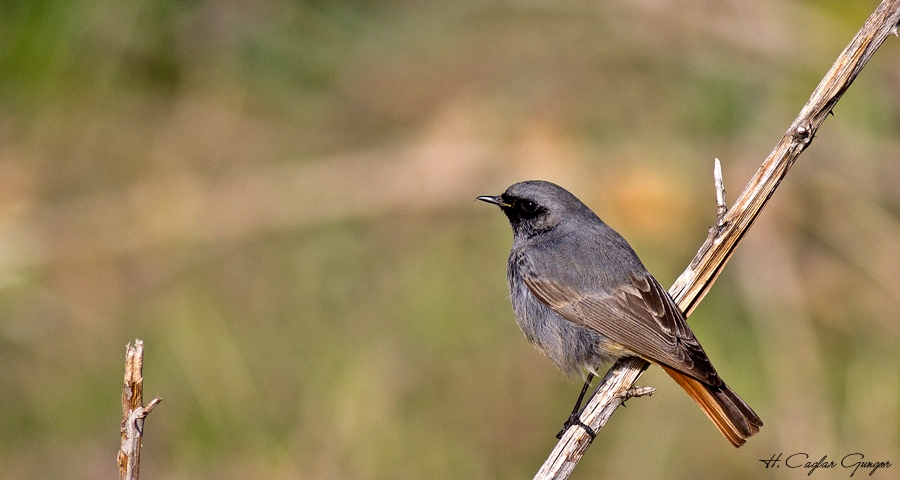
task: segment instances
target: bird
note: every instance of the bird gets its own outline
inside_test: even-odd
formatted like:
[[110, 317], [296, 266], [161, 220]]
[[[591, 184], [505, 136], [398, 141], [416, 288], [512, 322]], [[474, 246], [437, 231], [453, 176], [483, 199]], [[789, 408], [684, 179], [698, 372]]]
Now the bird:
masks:
[[647, 270], [626, 240], [569, 191], [553, 183], [540, 180], [530, 180], [513, 184], [504, 193], [494, 196], [480, 196], [476, 199], [498, 206], [508, 219], [513, 231], [513, 242], [507, 265], [507, 284], [516, 321], [528, 340], [567, 376], [588, 375], [582, 394], [558, 437], [574, 423], [584, 427], [593, 439], [595, 433], [578, 419], [581, 400], [591, 380], [604, 365], [623, 357], [637, 357], [661, 367], [699, 406], [732, 445], [739, 448], [764, 425], [759, 417], [721, 378], [686, 321], [686, 317], [666, 291]]

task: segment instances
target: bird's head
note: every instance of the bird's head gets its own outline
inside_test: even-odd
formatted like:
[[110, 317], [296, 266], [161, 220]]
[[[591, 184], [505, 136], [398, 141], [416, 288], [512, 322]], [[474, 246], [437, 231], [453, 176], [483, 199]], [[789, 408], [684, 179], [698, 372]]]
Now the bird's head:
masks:
[[515, 235], [527, 238], [546, 232], [573, 222], [585, 215], [594, 216], [592, 212], [579, 200], [572, 194], [560, 186], [546, 181], [532, 180], [513, 184], [503, 194], [496, 196], [478, 196], [479, 200], [499, 206], [509, 220]]

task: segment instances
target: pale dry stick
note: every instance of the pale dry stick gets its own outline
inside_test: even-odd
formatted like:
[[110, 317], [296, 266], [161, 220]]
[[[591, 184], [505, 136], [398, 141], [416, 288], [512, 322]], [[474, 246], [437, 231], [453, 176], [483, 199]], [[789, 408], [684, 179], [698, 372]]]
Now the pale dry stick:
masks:
[[133, 346], [129, 343], [126, 347], [126, 358], [124, 382], [122, 398], [123, 418], [121, 425], [121, 446], [118, 454], [119, 476], [120, 480], [138, 480], [144, 421], [146, 417], [161, 401], [161, 397], [156, 397], [145, 406], [143, 404], [143, 382], [142, 373], [143, 351], [143, 340], [136, 339]]
[[[900, 0], [884, 0], [867, 20], [862, 28], [841, 54], [815, 90], [808, 101], [775, 148], [763, 163], [729, 211], [724, 208], [724, 189], [720, 182], [721, 175], [717, 171], [717, 220], [708, 237], [689, 266], [668, 291], [685, 314], [689, 315], [709, 290], [742, 238], [797, 158], [809, 146], [819, 127], [870, 58], [890, 34], [896, 35], [900, 18]], [[649, 365], [643, 360], [631, 357], [618, 360], [605, 376], [580, 415], [580, 420], [597, 432], [602, 429], [617, 407], [621, 404], [634, 383]], [[582, 428], [568, 428], [534, 478], [539, 479], [564, 479], [568, 477], [591, 443], [590, 435]]]

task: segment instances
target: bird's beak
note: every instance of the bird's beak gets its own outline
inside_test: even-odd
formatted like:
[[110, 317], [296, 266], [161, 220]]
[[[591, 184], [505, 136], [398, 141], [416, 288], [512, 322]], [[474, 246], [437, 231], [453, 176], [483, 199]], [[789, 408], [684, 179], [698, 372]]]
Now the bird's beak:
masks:
[[477, 197], [477, 201], [478, 200], [497, 205], [501, 207], [510, 207], [511, 205], [503, 201], [502, 196], [481, 196]]

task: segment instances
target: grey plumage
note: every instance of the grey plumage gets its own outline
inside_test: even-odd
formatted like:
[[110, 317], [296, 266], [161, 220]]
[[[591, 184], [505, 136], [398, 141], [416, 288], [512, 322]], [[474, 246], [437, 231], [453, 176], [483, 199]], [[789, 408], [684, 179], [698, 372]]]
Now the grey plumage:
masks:
[[762, 423], [753, 411], [722, 382], [681, 312], [666, 292], [646, 269], [628, 243], [571, 193], [551, 182], [527, 181], [512, 185], [502, 195], [477, 197], [483, 201], [498, 205], [508, 218], [515, 234], [509, 259], [507, 279], [516, 320], [527, 338], [565, 373], [571, 376], [583, 372], [597, 373], [601, 366], [619, 357], [636, 356], [661, 365], [694, 398], [728, 438], [737, 446], [758, 430]]

